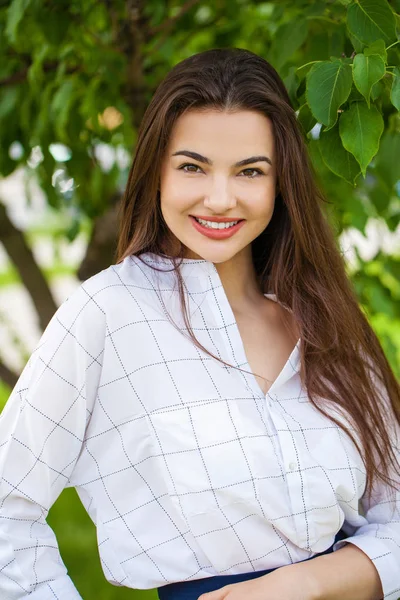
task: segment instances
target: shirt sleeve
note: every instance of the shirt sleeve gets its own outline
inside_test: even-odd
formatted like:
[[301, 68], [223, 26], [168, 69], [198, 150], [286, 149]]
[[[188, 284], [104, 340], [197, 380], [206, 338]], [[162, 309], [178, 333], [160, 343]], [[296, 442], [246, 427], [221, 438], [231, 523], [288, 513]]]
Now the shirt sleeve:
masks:
[[[365, 493], [360, 501], [364, 512], [366, 523], [358, 528], [353, 535], [335, 543], [333, 550], [338, 550], [346, 543], [352, 543], [361, 549], [373, 562], [380, 577], [384, 594], [384, 600], [398, 600], [400, 596], [400, 480], [393, 468], [389, 474], [395, 486], [395, 491], [381, 481], [375, 481], [370, 502]], [[382, 393], [382, 385], [377, 385], [387, 410], [387, 424], [398, 464], [400, 464], [400, 428], [391, 409], [388, 409], [388, 396], [386, 392]]]
[[15, 600], [29, 596], [29, 600], [77, 600], [81, 597], [68, 575], [61, 558], [55, 536], [46, 519], [49, 510], [63, 489], [67, 487], [82, 446], [85, 430], [96, 395], [102, 364], [105, 330], [104, 312], [82, 284], [57, 310], [43, 334], [17, 382], [0, 417], [0, 599]]

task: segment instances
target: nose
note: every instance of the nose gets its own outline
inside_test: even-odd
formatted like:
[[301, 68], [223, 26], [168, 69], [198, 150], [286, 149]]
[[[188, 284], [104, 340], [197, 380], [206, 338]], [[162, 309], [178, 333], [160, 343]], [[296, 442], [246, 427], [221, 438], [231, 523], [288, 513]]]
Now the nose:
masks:
[[217, 214], [221, 214], [236, 206], [236, 199], [229, 184], [228, 178], [220, 176], [222, 177], [215, 177], [210, 185], [208, 192], [205, 196], [204, 201], [204, 206]]

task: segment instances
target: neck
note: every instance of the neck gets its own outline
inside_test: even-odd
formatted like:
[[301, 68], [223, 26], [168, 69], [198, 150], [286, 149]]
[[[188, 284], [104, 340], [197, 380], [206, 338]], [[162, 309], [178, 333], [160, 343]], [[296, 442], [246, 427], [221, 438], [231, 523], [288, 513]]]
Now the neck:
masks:
[[233, 310], [237, 308], [239, 309], [250, 304], [255, 304], [265, 299], [258, 283], [251, 253], [251, 247], [249, 246], [229, 260], [221, 263], [214, 263], [220, 278], [229, 302]]

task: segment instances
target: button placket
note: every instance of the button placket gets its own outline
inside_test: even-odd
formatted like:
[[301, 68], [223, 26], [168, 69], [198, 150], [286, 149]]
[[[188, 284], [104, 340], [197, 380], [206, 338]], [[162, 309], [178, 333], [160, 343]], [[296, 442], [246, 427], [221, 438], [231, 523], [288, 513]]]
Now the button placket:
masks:
[[308, 542], [313, 535], [309, 528], [313, 526], [307, 519], [306, 509], [309, 504], [308, 497], [309, 497], [306, 479], [302, 471], [301, 456], [298, 448], [296, 444], [295, 434], [290, 431], [286, 419], [281, 416], [279, 408], [274, 401], [274, 411], [270, 414], [275, 424], [283, 460], [283, 467], [285, 472], [291, 506], [299, 544], [307, 548]]

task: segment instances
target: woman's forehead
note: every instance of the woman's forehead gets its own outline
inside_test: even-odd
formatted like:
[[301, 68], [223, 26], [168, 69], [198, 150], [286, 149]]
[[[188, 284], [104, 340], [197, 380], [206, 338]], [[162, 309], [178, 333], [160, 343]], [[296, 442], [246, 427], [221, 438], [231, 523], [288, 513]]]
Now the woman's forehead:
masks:
[[213, 160], [213, 156], [218, 157], [223, 156], [236, 161], [251, 155], [272, 154], [274, 149], [274, 139], [272, 123], [270, 119], [258, 111], [240, 110], [233, 112], [209, 109], [211, 110], [190, 110], [180, 116], [172, 129], [169, 141], [169, 155], [184, 149], [194, 151]]

